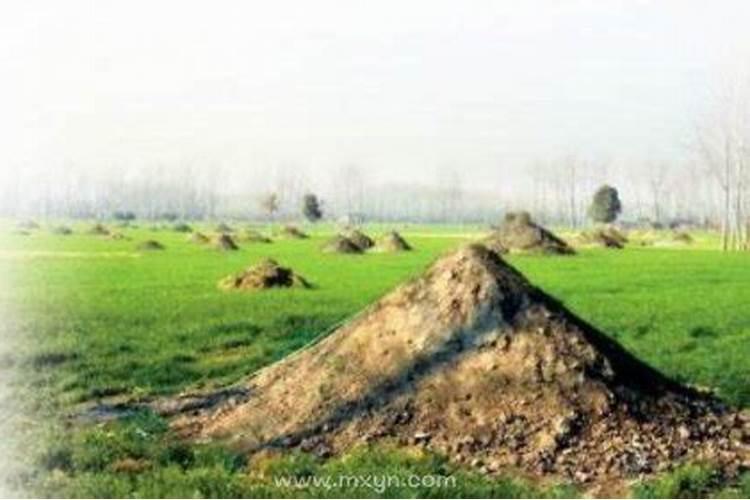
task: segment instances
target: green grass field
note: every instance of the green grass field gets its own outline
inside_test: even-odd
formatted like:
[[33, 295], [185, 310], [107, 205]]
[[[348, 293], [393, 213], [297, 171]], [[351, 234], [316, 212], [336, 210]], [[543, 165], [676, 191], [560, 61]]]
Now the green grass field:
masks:
[[[115, 241], [83, 233], [89, 225], [77, 224], [73, 236], [54, 235], [45, 227], [25, 236], [14, 234], [8, 223], [0, 240], [0, 270], [10, 284], [1, 290], [0, 305], [12, 313], [5, 325], [20, 341], [4, 364], [20, 368], [23, 405], [34, 417], [17, 439], [37, 438], [27, 447], [29, 464], [18, 481], [36, 494], [61, 496], [563, 496], [577, 493], [564, 485], [532, 486], [519, 478], [489, 479], [453, 466], [440, 457], [390, 448], [358, 450], [350, 455], [323, 462], [304, 455], [272, 457], [261, 463], [248, 463], [246, 458], [212, 445], [185, 446], [170, 435], [162, 419], [146, 414], [107, 424], [71, 424], [61, 417], [80, 405], [103, 399], [127, 399], [232, 383], [314, 340], [400, 283], [418, 274], [440, 254], [469, 240], [480, 228], [403, 227], [403, 233], [416, 250], [400, 254], [330, 255], [318, 251], [331, 228], [320, 227], [309, 240], [280, 240], [270, 244], [245, 244], [236, 252], [220, 252], [186, 242], [186, 234], [167, 229], [127, 228], [121, 231], [131, 239]], [[750, 407], [750, 254], [721, 254], [708, 234], [694, 245], [682, 248], [629, 248], [623, 251], [587, 250], [574, 257], [513, 256], [508, 259], [534, 282], [650, 364], [686, 383], [712, 388], [728, 402], [741, 407]], [[269, 477], [279, 474], [304, 477], [344, 472], [392, 471], [396, 474], [432, 474], [457, 478], [455, 488], [387, 488], [383, 493], [361, 488], [328, 490], [314, 485], [299, 489], [273, 483]], [[735, 485], [719, 484], [709, 464], [685, 466], [671, 475], [634, 486], [631, 493], [643, 496], [711, 495], [750, 496], [750, 477]], [[227, 292], [217, 289], [218, 280], [262, 258], [271, 257], [293, 268], [315, 285], [311, 290], [276, 290], [259, 293]], [[137, 252], [137, 243], [154, 238], [165, 245], [165, 251]]]

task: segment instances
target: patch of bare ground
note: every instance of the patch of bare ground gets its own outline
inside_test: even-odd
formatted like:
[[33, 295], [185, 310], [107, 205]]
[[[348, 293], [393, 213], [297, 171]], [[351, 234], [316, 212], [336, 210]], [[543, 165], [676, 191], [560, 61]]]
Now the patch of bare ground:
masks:
[[419, 279], [401, 286], [321, 341], [262, 370], [237, 387], [246, 395], [174, 415], [172, 428], [191, 440], [226, 440], [232, 447], [252, 453], [270, 449], [298, 448], [324, 457], [345, 451], [358, 444], [385, 440], [432, 449], [490, 474], [503, 470], [517, 470], [544, 478], [566, 478], [590, 488], [609, 486], [669, 469], [682, 462], [700, 460], [714, 462], [729, 476], [749, 466], [750, 417], [727, 407], [710, 395], [676, 384], [628, 353], [619, 345], [532, 284], [494, 252], [481, 245], [470, 245], [439, 260]]

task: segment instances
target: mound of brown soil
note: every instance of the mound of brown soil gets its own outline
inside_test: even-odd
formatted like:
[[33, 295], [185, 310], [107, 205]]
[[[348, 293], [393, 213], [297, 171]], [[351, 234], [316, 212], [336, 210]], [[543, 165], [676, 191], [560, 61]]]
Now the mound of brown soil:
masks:
[[325, 244], [322, 248], [323, 252], [332, 253], [359, 254], [364, 250], [347, 237], [340, 235], [336, 235]]
[[158, 251], [166, 249], [161, 243], [155, 240], [148, 240], [139, 244], [136, 248], [141, 251]]
[[283, 237], [297, 239], [305, 239], [309, 237], [308, 235], [296, 227], [294, 226], [286, 226], [281, 229], [280, 234]]
[[583, 483], [599, 485], [666, 469], [686, 460], [711, 460], [730, 472], [748, 458], [749, 418], [728, 410], [715, 400], [680, 386], [634, 358], [613, 341], [534, 286], [495, 253], [476, 244], [440, 259], [419, 279], [402, 286], [316, 344], [262, 370], [242, 384], [247, 397], [224, 401], [211, 409], [175, 418], [172, 425], [187, 437], [224, 439], [240, 450], [255, 452], [269, 447], [298, 448], [324, 456], [340, 453], [354, 446], [383, 439], [420, 446], [448, 455], [452, 461], [471, 464], [490, 472], [516, 467], [533, 474], [552, 474]]
[[306, 288], [310, 286], [306, 280], [288, 268], [282, 267], [275, 261], [271, 259], [266, 259], [236, 275], [230, 276], [224, 279], [219, 282], [219, 287], [223, 289], [248, 289], [252, 290], [265, 289], [276, 287], [290, 287], [297, 286]]
[[108, 228], [107, 228], [103, 225], [99, 223], [97, 223], [89, 229], [88, 233], [94, 235], [106, 236], [110, 234], [110, 232]]
[[239, 248], [233, 239], [229, 234], [223, 233], [216, 236], [213, 242], [213, 246], [218, 250], [225, 251], [231, 251], [238, 250]]
[[549, 254], [574, 254], [574, 250], [564, 241], [543, 227], [535, 223], [527, 212], [512, 212], [507, 214], [503, 223], [491, 237], [510, 252], [538, 253]]
[[199, 232], [193, 232], [187, 237], [187, 241], [192, 243], [201, 244], [205, 244], [209, 242], [210, 238], [204, 234]]
[[245, 230], [241, 236], [241, 241], [249, 243], [272, 243], [272, 240], [268, 237], [257, 231], [253, 230]]
[[620, 249], [624, 248], [624, 243], [618, 234], [612, 233], [603, 228], [597, 228], [597, 229], [582, 232], [575, 237], [575, 242], [580, 245], [585, 246], [595, 246], [613, 249]]
[[353, 229], [345, 232], [343, 235], [363, 251], [367, 250], [374, 246], [375, 244], [374, 240], [367, 235], [361, 231], [357, 229]]
[[386, 252], [393, 252], [408, 251], [413, 250], [411, 246], [397, 231], [390, 231], [377, 240], [375, 248], [376, 250]]

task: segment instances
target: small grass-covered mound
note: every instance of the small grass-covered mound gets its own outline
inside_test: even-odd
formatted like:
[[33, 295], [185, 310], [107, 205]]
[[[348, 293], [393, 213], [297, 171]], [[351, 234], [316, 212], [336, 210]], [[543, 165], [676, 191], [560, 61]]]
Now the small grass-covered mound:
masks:
[[137, 245], [136, 249], [140, 251], [158, 251], [165, 250], [164, 245], [159, 242], [155, 240], [147, 240]]
[[178, 223], [174, 225], [173, 225], [172, 229], [176, 232], [181, 232], [185, 233], [192, 232], [193, 230], [189, 224], [185, 223]]
[[223, 279], [219, 282], [219, 288], [224, 289], [259, 290], [279, 287], [284, 288], [295, 287], [310, 288], [309, 282], [289, 268], [283, 267], [272, 259], [265, 259], [235, 275], [230, 276]]
[[384, 252], [399, 252], [412, 250], [412, 246], [396, 231], [391, 231], [380, 237], [374, 249]]
[[363, 249], [361, 248], [350, 239], [342, 235], [336, 235], [325, 244], [322, 248], [323, 251], [327, 253], [354, 254], [359, 254], [363, 252]]
[[233, 238], [229, 234], [223, 233], [216, 236], [213, 242], [213, 246], [218, 250], [223, 251], [234, 251], [239, 249]]
[[205, 244], [209, 242], [210, 238], [204, 234], [200, 232], [193, 232], [187, 237], [187, 241], [191, 243], [200, 244]]
[[344, 233], [343, 235], [363, 251], [371, 248], [375, 245], [375, 241], [363, 232], [357, 229], [353, 229]]

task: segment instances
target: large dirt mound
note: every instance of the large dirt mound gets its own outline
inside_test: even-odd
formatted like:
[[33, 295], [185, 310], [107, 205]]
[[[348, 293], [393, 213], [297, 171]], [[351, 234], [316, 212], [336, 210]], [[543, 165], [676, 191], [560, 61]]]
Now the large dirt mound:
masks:
[[363, 251], [367, 250], [373, 247], [375, 243], [373, 239], [363, 232], [357, 229], [353, 229], [342, 234], [347, 238]]
[[535, 287], [494, 252], [475, 244], [437, 261], [422, 278], [402, 286], [316, 344], [262, 370], [236, 389], [246, 395], [172, 421], [184, 436], [200, 439], [224, 438], [241, 450], [252, 452], [270, 447], [299, 448], [324, 456], [341, 452], [357, 444], [385, 439], [429, 448], [490, 472], [511, 467], [538, 474], [551, 473], [583, 483], [598, 485], [664, 469], [686, 460], [713, 459], [730, 471], [747, 457], [750, 427], [747, 418], [729, 411], [713, 400], [675, 384], [627, 353], [621, 347]]
[[330, 253], [358, 254], [364, 251], [358, 245], [348, 238], [342, 235], [336, 235], [328, 241], [326, 243], [322, 248], [323, 252]]
[[396, 231], [391, 231], [380, 237], [376, 244], [375, 249], [385, 252], [393, 252], [408, 251], [412, 250], [412, 246]]
[[291, 287], [295, 286], [307, 288], [310, 286], [308, 282], [289, 268], [282, 267], [274, 259], [265, 259], [255, 265], [248, 268], [242, 272], [228, 277], [219, 282], [219, 287], [223, 289], [242, 289], [257, 290], [278, 287]]
[[507, 214], [502, 225], [489, 237], [511, 252], [520, 252], [554, 254], [574, 254], [574, 250], [564, 241], [543, 227], [535, 223], [527, 212], [512, 212]]
[[213, 246], [218, 250], [225, 251], [232, 251], [240, 249], [238, 246], [230, 235], [225, 233], [223, 233], [216, 236], [213, 242]]

